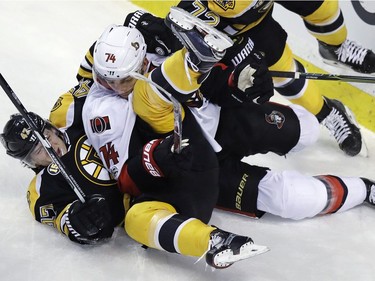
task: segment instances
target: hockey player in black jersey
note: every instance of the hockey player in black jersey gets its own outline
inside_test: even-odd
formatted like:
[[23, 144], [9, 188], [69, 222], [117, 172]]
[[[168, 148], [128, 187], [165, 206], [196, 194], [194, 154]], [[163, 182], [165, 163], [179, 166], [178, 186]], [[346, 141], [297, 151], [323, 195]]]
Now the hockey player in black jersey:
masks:
[[[60, 130], [53, 124], [34, 113], [30, 113], [30, 116], [47, 138], [58, 155], [70, 171], [87, 196], [86, 202], [82, 204], [78, 199], [55, 164], [51, 160], [46, 151], [20, 114], [14, 114], [6, 124], [0, 138], [8, 155], [21, 160], [23, 164], [35, 171], [36, 175], [30, 183], [27, 193], [27, 198], [30, 210], [33, 216], [38, 222], [52, 226], [62, 233], [68, 236], [70, 240], [84, 244], [94, 244], [112, 236], [114, 227], [121, 224], [124, 218], [123, 195], [119, 192], [116, 182], [106, 170], [87, 139], [83, 129], [80, 114], [76, 114], [69, 125], [65, 122], [64, 113], [60, 114], [60, 110], [64, 109], [66, 105], [74, 104], [74, 110], [80, 112], [84, 99], [83, 90], [87, 85], [80, 84], [61, 97], [51, 113], [51, 119], [55, 120], [57, 124], [64, 124], [69, 126], [64, 130]], [[63, 116], [64, 120], [58, 119]]]
[[[237, 99], [250, 100], [264, 98], [263, 102], [270, 97], [269, 93], [268, 80], [262, 81], [262, 74], [256, 72], [246, 78], [254, 80], [254, 86], [242, 90], [236, 89], [239, 77], [243, 69], [250, 65], [262, 64], [259, 59], [248, 56], [248, 60], [244, 60], [237, 68], [222, 63], [215, 66], [200, 88], [199, 97], [202, 93], [212, 101], [222, 106], [218, 128], [215, 138], [223, 149], [218, 155], [221, 167], [219, 184], [220, 188], [218, 207], [252, 216], [260, 216], [265, 212], [269, 212], [275, 215], [287, 218], [299, 219], [316, 216], [320, 213], [329, 213], [346, 210], [365, 201], [369, 201], [370, 195], [370, 187], [366, 189], [362, 180], [355, 180], [348, 184], [327, 185], [320, 178], [303, 175], [295, 171], [275, 172], [263, 167], [252, 166], [240, 160], [245, 156], [260, 153], [274, 152], [281, 155], [300, 150], [312, 143], [316, 137], [316, 133], [317, 123], [313, 116], [295, 106], [289, 107], [272, 103], [266, 103], [261, 106], [251, 103], [239, 103]], [[167, 44], [161, 40], [168, 40], [172, 34], [166, 27], [161, 19], [157, 19], [148, 13], [140, 12], [143, 16], [139, 17], [141, 23], [146, 20], [147, 24], [140, 24], [140, 30], [148, 35], [146, 39], [148, 52], [155, 53], [163, 48], [163, 54], [168, 54]], [[327, 202], [333, 200], [331, 191], [338, 189], [343, 195], [346, 190], [355, 190], [355, 203], [345, 203], [353, 200], [345, 197], [334, 199], [342, 202], [332, 209], [323, 211]], [[77, 77], [82, 78], [91, 76], [91, 68], [93, 64], [92, 55], [94, 47], [92, 47], [85, 57]], [[196, 104], [198, 98], [188, 102], [189, 106]], [[291, 195], [287, 200], [281, 195], [286, 192]], [[157, 35], [153, 33], [147, 33], [150, 29], [158, 30]], [[238, 77], [233, 80], [237, 83], [228, 83], [231, 77]], [[147, 64], [155, 65], [154, 61], [148, 60]], [[130, 14], [124, 24], [129, 23]], [[160, 62], [160, 56], [156, 62]], [[177, 44], [176, 48], [182, 47]]]
[[[265, 53], [267, 64], [270, 70], [295, 71], [304, 72], [304, 67], [293, 55], [291, 50], [286, 42], [287, 34], [277, 21], [272, 17], [273, 3], [277, 2], [289, 10], [301, 16], [309, 32], [318, 39], [319, 51], [324, 60], [333, 64], [344, 65], [360, 72], [370, 73], [375, 71], [375, 56], [373, 52], [346, 38], [347, 32], [343, 17], [337, 1], [328, 0], [324, 1], [239, 1], [196, 0], [194, 1], [175, 1], [181, 7], [227, 34], [236, 41], [247, 41], [249, 37], [257, 49]], [[330, 99], [324, 95], [313, 80], [282, 78], [274, 78], [275, 89], [282, 95], [294, 103], [301, 105], [315, 115], [319, 122], [325, 126], [336, 140], [340, 148], [348, 155], [352, 156], [356, 155], [361, 151], [362, 141], [360, 130], [351, 111], [339, 101]], [[246, 49], [241, 49], [241, 45], [228, 49], [226, 57], [236, 65], [247, 56]], [[166, 32], [162, 35], [158, 34], [151, 38], [158, 37], [162, 43], [155, 41], [152, 46], [165, 53], [174, 51], [175, 44], [170, 44], [171, 39], [166, 39]], [[149, 32], [149, 20], [148, 15], [140, 17], [138, 12], [137, 17], [130, 18], [131, 24]], [[157, 31], [156, 25], [152, 25], [151, 33]], [[172, 3], [167, 3], [163, 5], [167, 7]]]

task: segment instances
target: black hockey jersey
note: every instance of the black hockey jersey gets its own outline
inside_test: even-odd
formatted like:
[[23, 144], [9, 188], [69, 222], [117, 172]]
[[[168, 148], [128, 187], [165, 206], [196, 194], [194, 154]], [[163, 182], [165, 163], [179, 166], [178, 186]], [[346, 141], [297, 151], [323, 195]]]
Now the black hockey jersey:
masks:
[[[52, 110], [50, 116], [50, 121], [62, 130], [68, 143], [68, 152], [60, 158], [86, 195], [96, 194], [100, 194], [105, 197], [109, 204], [112, 216], [113, 226], [117, 226], [123, 221], [125, 214], [123, 201], [124, 197], [119, 191], [116, 182], [105, 169], [100, 159], [91, 145], [88, 141], [83, 128], [81, 114], [83, 105], [87, 94], [93, 80], [82, 80], [79, 84], [66, 93], [59, 97]], [[70, 235], [65, 223], [65, 212], [72, 202], [78, 200], [77, 196], [61, 174], [58, 167], [53, 163], [36, 174], [31, 182], [27, 194], [27, 198], [30, 210], [34, 218], [39, 222], [53, 226], [60, 232]]]

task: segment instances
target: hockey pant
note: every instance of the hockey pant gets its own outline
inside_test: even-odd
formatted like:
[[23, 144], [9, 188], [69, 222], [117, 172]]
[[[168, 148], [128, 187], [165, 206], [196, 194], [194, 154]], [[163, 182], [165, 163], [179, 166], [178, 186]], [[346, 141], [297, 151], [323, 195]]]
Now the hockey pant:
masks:
[[366, 196], [366, 186], [360, 178], [348, 177], [339, 177], [331, 175], [311, 176], [304, 175], [296, 171], [288, 171], [276, 172], [263, 167], [253, 166], [234, 159], [227, 158], [220, 163], [221, 168], [220, 173], [220, 192], [217, 207], [226, 210], [254, 217], [261, 217], [265, 212], [282, 217], [296, 220], [313, 217], [319, 215], [345, 211], [363, 203]]
[[224, 158], [228, 155], [237, 155], [240, 159], [246, 156], [262, 153], [273, 152], [280, 155], [284, 155], [290, 152], [297, 152], [314, 143], [319, 136], [319, 125], [316, 118], [306, 110], [300, 106], [294, 105], [287, 106], [271, 102], [268, 102], [262, 105], [243, 104], [237, 107], [225, 107], [221, 108], [219, 126], [215, 138], [223, 149], [218, 158]]

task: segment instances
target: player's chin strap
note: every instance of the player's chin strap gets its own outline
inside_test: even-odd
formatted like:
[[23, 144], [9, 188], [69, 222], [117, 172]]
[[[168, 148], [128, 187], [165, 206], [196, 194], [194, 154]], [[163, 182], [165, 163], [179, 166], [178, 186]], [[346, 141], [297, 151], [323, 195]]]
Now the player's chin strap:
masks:
[[181, 152], [182, 132], [182, 120], [181, 105], [178, 101], [178, 100], [173, 97], [172, 94], [150, 79], [139, 73], [135, 72], [131, 72], [129, 75], [136, 79], [141, 80], [143, 80], [149, 83], [165, 94], [171, 101], [173, 105], [174, 117], [174, 140], [173, 151], [178, 154]]
[[4, 91], [8, 96], [17, 109], [23, 117], [28, 125], [33, 131], [33, 132], [45, 149], [51, 158], [53, 162], [57, 165], [61, 173], [70, 186], [76, 194], [80, 201], [84, 204], [86, 196], [80, 187], [66, 167], [60, 159], [55, 151], [52, 147], [48, 140], [44, 137], [43, 132], [40, 131], [37, 126], [34, 122], [29, 116], [28, 112], [23, 105], [4, 78], [0, 72], [0, 84]]

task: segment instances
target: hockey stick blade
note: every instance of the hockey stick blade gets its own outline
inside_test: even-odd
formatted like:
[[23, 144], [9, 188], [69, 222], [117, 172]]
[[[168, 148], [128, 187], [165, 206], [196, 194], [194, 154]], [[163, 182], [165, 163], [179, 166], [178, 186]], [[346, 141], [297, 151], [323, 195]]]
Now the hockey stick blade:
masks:
[[342, 75], [334, 74], [312, 73], [292, 72], [284, 71], [270, 71], [271, 76], [274, 77], [288, 78], [301, 79], [313, 79], [317, 80], [336, 81], [352, 82], [361, 83], [375, 83], [375, 77], [369, 76], [360, 76]]
[[57, 154], [43, 134], [38, 128], [34, 122], [29, 116], [28, 112], [16, 95], [0, 72], [0, 84], [4, 91], [25, 120], [28, 125], [33, 131], [33, 132], [46, 150], [52, 160], [59, 168], [61, 173], [70, 186], [76, 194], [80, 201], [83, 203], [85, 202], [85, 197], [86, 197], [84, 193], [80, 187], [66, 167], [60, 159]]

